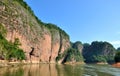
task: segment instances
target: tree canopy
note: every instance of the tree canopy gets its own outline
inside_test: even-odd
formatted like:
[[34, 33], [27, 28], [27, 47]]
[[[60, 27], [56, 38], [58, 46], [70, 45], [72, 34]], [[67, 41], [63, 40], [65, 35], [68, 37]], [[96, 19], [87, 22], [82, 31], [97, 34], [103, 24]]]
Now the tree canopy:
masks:
[[83, 55], [85, 59], [85, 60], [87, 63], [91, 62], [89, 63], [94, 62], [109, 62], [114, 61], [114, 58], [116, 50], [115, 49], [110, 43], [106, 42], [101, 42], [95, 41], [90, 44], [92, 45], [84, 44]]

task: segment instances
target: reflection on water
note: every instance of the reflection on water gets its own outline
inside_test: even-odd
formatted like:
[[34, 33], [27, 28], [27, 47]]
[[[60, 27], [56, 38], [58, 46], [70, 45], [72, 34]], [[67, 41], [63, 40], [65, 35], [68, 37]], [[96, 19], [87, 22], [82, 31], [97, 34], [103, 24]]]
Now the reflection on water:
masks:
[[120, 74], [120, 68], [115, 68], [111, 66], [107, 65], [64, 65], [48, 64], [34, 64], [30, 65], [26, 65], [22, 66], [10, 67], [0, 68], [0, 76], [119, 76]]

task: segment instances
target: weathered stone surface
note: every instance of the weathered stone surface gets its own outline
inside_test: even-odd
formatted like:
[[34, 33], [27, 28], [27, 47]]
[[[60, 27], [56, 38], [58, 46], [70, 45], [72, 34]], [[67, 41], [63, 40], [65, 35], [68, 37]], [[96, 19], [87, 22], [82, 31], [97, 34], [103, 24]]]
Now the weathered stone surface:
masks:
[[[7, 34], [6, 38], [9, 42], [10, 41], [14, 42], [15, 38], [18, 38], [21, 44], [20, 48], [24, 50], [26, 57], [26, 61], [31, 62], [42, 62], [47, 63], [52, 62], [50, 63], [55, 63], [56, 58], [61, 51], [61, 53], [64, 52], [70, 46], [69, 37], [66, 38], [66, 37], [61, 36], [60, 30], [56, 30], [54, 34], [52, 34], [49, 29], [50, 28], [46, 28], [45, 24], [43, 22], [39, 23], [34, 15], [33, 15], [18, 2], [17, 1], [1, 0], [0, 3], [0, 23], [2, 23], [5, 27], [7, 30]], [[35, 49], [32, 49], [33, 48]]]

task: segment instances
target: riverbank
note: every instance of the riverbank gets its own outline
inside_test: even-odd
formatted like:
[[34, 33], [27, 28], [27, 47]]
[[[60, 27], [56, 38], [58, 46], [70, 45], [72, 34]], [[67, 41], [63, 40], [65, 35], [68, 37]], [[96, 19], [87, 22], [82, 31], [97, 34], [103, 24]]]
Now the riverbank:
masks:
[[109, 64], [106, 62], [99, 62], [95, 64], [105, 65], [103, 64]]
[[[24, 61], [26, 60], [18, 61], [10, 61], [12, 62], [4, 60], [0, 60], [0, 67], [11, 67], [23, 65], [36, 64], [59, 64], [57, 63], [50, 63], [46, 62], [46, 63], [35, 61], [31, 61], [33, 62], [29, 61]], [[120, 61], [119, 63], [109, 64], [104, 62], [101, 62], [97, 63], [92, 63], [92, 64], [105, 65], [113, 65], [111, 66], [116, 67], [120, 68]], [[74, 65], [78, 64], [83, 65], [87, 63], [84, 62], [67, 62], [63, 64], [70, 65]]]
[[113, 64], [114, 67], [116, 67], [120, 68], [120, 62]]
[[66, 64], [85, 64], [85, 62], [65, 62], [67, 63], [63, 63]]
[[10, 61], [4, 60], [0, 60], [0, 67], [5, 67], [16, 66], [29, 64], [39, 64], [39, 62], [34, 61], [30, 62], [32, 61], [24, 61], [26, 60], [18, 61]]

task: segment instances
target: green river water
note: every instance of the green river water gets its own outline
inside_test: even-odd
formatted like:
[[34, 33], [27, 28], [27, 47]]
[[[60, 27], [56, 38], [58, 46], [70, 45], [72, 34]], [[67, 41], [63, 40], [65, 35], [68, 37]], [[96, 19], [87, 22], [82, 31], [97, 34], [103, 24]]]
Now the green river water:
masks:
[[24, 65], [20, 66], [8, 67], [0, 68], [0, 76], [120, 76], [120, 68], [116, 68], [110, 65], [64, 65], [48, 64], [34, 64], [30, 65]]

